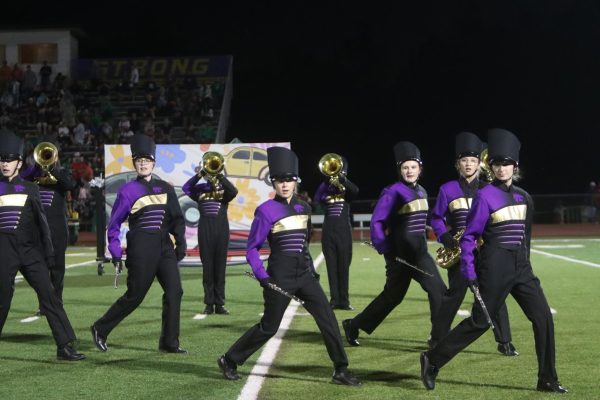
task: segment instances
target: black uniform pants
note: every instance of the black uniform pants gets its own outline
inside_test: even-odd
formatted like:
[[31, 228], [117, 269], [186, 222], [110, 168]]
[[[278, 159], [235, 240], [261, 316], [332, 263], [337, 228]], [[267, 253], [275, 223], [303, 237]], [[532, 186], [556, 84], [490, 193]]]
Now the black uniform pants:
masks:
[[66, 226], [62, 227], [61, 225], [61, 229], [52, 228], [58, 224], [64, 224], [64, 218], [58, 222], [50, 219], [48, 221], [51, 228], [52, 237], [52, 242], [55, 255], [55, 265], [51, 268], [49, 268], [51, 282], [59, 299], [62, 301], [63, 297], [64, 280], [66, 268], [66, 262], [65, 257], [68, 239], [68, 231]]
[[353, 318], [352, 322], [354, 326], [370, 334], [378, 327], [392, 310], [403, 301], [412, 279], [416, 280], [427, 293], [430, 307], [430, 318], [433, 332], [434, 328], [435, 318], [442, 302], [442, 298], [446, 288], [433, 259], [428, 253], [422, 253], [416, 257], [415, 264], [421, 269], [432, 274], [433, 277], [426, 275], [391, 258], [386, 257], [386, 282], [383, 290], [362, 312]]
[[127, 290], [94, 325], [101, 336], [107, 337], [115, 327], [141, 304], [156, 277], [164, 291], [162, 301], [162, 326], [159, 346], [172, 347], [179, 347], [180, 313], [181, 300], [183, 293], [179, 269], [175, 255], [170, 242], [161, 244], [172, 248], [161, 251], [161, 245], [141, 242], [139, 246], [128, 237], [128, 258], [126, 262], [127, 272]]
[[[319, 283], [311, 272], [307, 271], [292, 282], [280, 283], [276, 280], [274, 281], [285, 290], [305, 301], [304, 307], [312, 316], [317, 324], [325, 343], [329, 356], [333, 363], [335, 368], [345, 367], [349, 364], [336, 318]], [[263, 289], [264, 313], [262, 319], [237, 340], [226, 353], [227, 358], [239, 365], [243, 364], [250, 356], [264, 345], [277, 332], [290, 299], [271, 289]]]
[[323, 228], [322, 247], [327, 269], [330, 292], [330, 302], [332, 306], [346, 307], [350, 305], [349, 298], [349, 270], [352, 259], [352, 234], [351, 227], [347, 221], [343, 222], [331, 222], [327, 217]]
[[[509, 250], [489, 245], [483, 246], [477, 271], [480, 291], [483, 300], [491, 315], [495, 315], [503, 305], [508, 294], [512, 295], [527, 317], [532, 322], [538, 365], [538, 378], [545, 381], [554, 381], [558, 379], [555, 368], [555, 348], [553, 319], [546, 299], [538, 279], [533, 273], [524, 248], [517, 250]], [[440, 368], [489, 329], [486, 319], [478, 302], [474, 302], [472, 316], [468, 319], [464, 320], [452, 330], [441, 340], [437, 346], [428, 353], [431, 363]]]
[[[448, 290], [446, 291], [442, 300], [442, 304], [438, 312], [432, 333], [432, 340], [437, 342], [449, 332], [454, 318], [462, 303], [468, 289], [468, 282], [462, 275], [459, 264], [448, 269]], [[496, 314], [491, 315], [495, 328], [493, 331], [495, 339], [498, 343], [509, 343], [512, 339], [507, 307], [505, 303], [503, 303]]]
[[47, 266], [41, 259], [30, 264], [26, 265], [20, 265], [20, 261], [17, 261], [18, 256], [16, 257], [6, 254], [2, 254], [0, 261], [0, 334], [2, 330], [7, 318], [14, 292], [14, 281], [17, 271], [21, 271], [24, 277], [29, 284], [36, 292], [40, 306], [40, 309], [45, 316], [51, 329], [55, 341], [58, 346], [63, 346], [76, 339], [75, 334], [64, 309], [61, 301], [57, 296], [50, 280]]
[[207, 305], [225, 305], [225, 281], [227, 254], [229, 242], [229, 228], [227, 220], [221, 221], [220, 217], [215, 218], [207, 217], [202, 217], [198, 229], [198, 241], [203, 272], [204, 303]]

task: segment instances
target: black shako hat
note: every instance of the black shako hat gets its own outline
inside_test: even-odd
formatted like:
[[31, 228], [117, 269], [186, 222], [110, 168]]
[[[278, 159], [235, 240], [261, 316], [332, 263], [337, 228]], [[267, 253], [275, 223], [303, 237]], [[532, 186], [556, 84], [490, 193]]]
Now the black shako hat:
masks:
[[143, 157], [148, 158], [155, 160], [155, 153], [156, 147], [155, 143], [152, 138], [145, 134], [139, 134], [139, 133], [132, 136], [131, 142], [130, 146], [133, 160]]
[[16, 160], [23, 160], [24, 141], [11, 130], [2, 129], [0, 132], [0, 159], [13, 161]]
[[402, 141], [397, 143], [394, 147], [394, 153], [397, 166], [400, 166], [403, 162], [411, 160], [417, 161], [418, 163], [422, 165], [420, 151], [416, 145], [411, 142], [406, 141]]
[[475, 157], [480, 158], [480, 155], [484, 147], [482, 142], [477, 135], [470, 132], [462, 132], [457, 134], [455, 140], [455, 151], [456, 159], [459, 159], [463, 157]]
[[507, 130], [499, 128], [495, 128], [488, 130], [488, 160], [489, 164], [496, 162], [511, 162], [518, 166], [519, 160], [519, 153], [521, 145], [519, 139], [511, 132]]
[[271, 180], [289, 178], [299, 181], [298, 170], [298, 158], [292, 150], [282, 147], [275, 146], [276, 147], [267, 148], [267, 152], [270, 178]]

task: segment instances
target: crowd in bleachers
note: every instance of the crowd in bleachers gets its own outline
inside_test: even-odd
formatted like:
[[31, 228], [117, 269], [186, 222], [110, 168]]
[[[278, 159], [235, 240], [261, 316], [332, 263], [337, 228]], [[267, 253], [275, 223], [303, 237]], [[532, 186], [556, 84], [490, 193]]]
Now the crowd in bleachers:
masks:
[[200, 82], [194, 77], [180, 77], [170, 76], [162, 80], [141, 79], [136, 67], [129, 68], [126, 76], [116, 82], [99, 79], [73, 80], [61, 73], [53, 74], [51, 67], [45, 62], [36, 73], [29, 65], [24, 69], [17, 64], [9, 65], [5, 60], [0, 68], [0, 128], [13, 130], [25, 138], [26, 164], [33, 164], [33, 148], [41, 141], [51, 141], [57, 144], [61, 164], [70, 168], [78, 181], [78, 191], [72, 195], [83, 220], [90, 207], [89, 181], [96, 176], [103, 176], [104, 161], [103, 144], [128, 143], [133, 133], [144, 133], [154, 138], [156, 143], [213, 143], [215, 139], [219, 113], [224, 93], [224, 80], [215, 79]]

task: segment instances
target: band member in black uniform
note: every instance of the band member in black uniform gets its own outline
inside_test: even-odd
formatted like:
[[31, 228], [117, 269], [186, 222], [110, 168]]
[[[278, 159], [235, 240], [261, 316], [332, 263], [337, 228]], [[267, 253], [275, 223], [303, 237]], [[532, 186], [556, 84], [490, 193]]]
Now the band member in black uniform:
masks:
[[[62, 301], [66, 263], [65, 257], [68, 241], [67, 211], [65, 198], [68, 192], [75, 188], [76, 184], [69, 170], [62, 168], [58, 166], [58, 152], [52, 142], [41, 143], [47, 147], [40, 149], [40, 162], [48, 162], [48, 174], [43, 170], [38, 162], [20, 173], [21, 178], [38, 183], [41, 199], [46, 215], [51, 234], [55, 261], [54, 265], [50, 270], [50, 278], [58, 297]], [[46, 153], [50, 153], [55, 150], [55, 155], [46, 157]], [[50, 149], [54, 146], [54, 150]]]
[[[417, 183], [422, 170], [420, 150], [412, 142], [398, 142], [393, 149], [399, 174], [399, 181], [383, 189], [373, 212], [370, 225], [372, 244], [380, 254], [383, 254], [386, 262], [386, 282], [383, 290], [363, 311], [352, 319], [343, 320], [346, 338], [351, 345], [358, 346], [359, 328], [370, 335], [383, 321], [391, 311], [403, 301], [412, 279], [416, 280], [428, 294], [432, 331], [434, 330], [435, 317], [441, 303], [446, 287], [438, 271], [436, 264], [428, 252], [425, 232], [428, 209], [427, 194], [423, 187]], [[426, 275], [396, 260], [399, 257], [431, 275]]]
[[[479, 293], [490, 315], [496, 314], [510, 292], [527, 317], [532, 322], [538, 363], [538, 376], [537, 391], [566, 393], [567, 389], [560, 385], [555, 368], [555, 348], [553, 319], [539, 280], [534, 274], [530, 261], [530, 246], [533, 209], [532, 199], [527, 192], [513, 184], [518, 170], [520, 143], [515, 134], [503, 129], [493, 129], [488, 132], [489, 160], [495, 178], [492, 183], [479, 190], [473, 201], [472, 208], [468, 215], [465, 232], [460, 241], [461, 253], [461, 270], [473, 293]], [[440, 369], [456, 355], [487, 331], [489, 325], [482, 306], [478, 300], [473, 304], [472, 317], [464, 320], [453, 329], [432, 349], [421, 354], [421, 376], [424, 386], [430, 390], [434, 389], [436, 377]], [[479, 236], [484, 239], [476, 266], [474, 254]]]
[[[127, 219], [129, 224], [129, 231], [127, 235], [127, 290], [91, 328], [93, 340], [97, 348], [103, 352], [108, 351], [107, 337], [118, 324], [139, 306], [156, 278], [163, 289], [162, 325], [159, 347], [160, 352], [177, 353], [188, 353], [179, 346], [180, 307], [183, 291], [177, 262], [184, 258], [186, 249], [185, 224], [182, 212], [173, 187], [169, 183], [152, 177], [155, 164], [155, 145], [152, 139], [144, 134], [137, 134], [132, 137], [131, 150], [135, 168], [138, 175], [136, 180], [127, 183], [120, 188], [113, 206], [107, 231], [108, 247], [116, 268], [120, 268], [122, 261], [122, 250], [119, 238], [120, 226]], [[169, 235], [173, 234], [175, 241], [175, 249]]]
[[[347, 178], [348, 164], [347, 160], [342, 157], [337, 158], [334, 153], [329, 153], [323, 157], [332, 156], [318, 164], [325, 170], [324, 174], [329, 177], [326, 182], [320, 184], [314, 197], [314, 201], [322, 204], [325, 212], [325, 216], [322, 229], [322, 237], [321, 241], [327, 269], [330, 292], [330, 303], [333, 309], [353, 310], [349, 300], [349, 270], [352, 259], [352, 230], [349, 201], [357, 197], [359, 188]], [[329, 176], [327, 165], [339, 163], [339, 173]]]
[[0, 334], [6, 321], [14, 292], [14, 282], [17, 271], [20, 271], [29, 284], [36, 292], [41, 310], [46, 317], [57, 346], [57, 358], [61, 360], [74, 361], [85, 359], [84, 355], [76, 351], [73, 346], [76, 337], [62, 304], [50, 281], [48, 266], [54, 264], [54, 254], [48, 225], [41, 201], [37, 185], [24, 180], [17, 175], [22, 165], [23, 140], [10, 131], [0, 131], [0, 166], [2, 174], [0, 183]]
[[[228, 205], [236, 196], [238, 191], [230, 181], [221, 173], [212, 173], [205, 168], [211, 169], [210, 160], [203, 163], [203, 167], [198, 174], [189, 179], [181, 189], [192, 199], [197, 202], [200, 215], [198, 227], [198, 242], [203, 270], [204, 301], [205, 305], [204, 314], [230, 314], [225, 307], [225, 283], [227, 254], [229, 242], [229, 225], [227, 213]], [[214, 162], [221, 165], [217, 168], [222, 169], [223, 161], [219, 154], [213, 152]], [[206, 182], [198, 183], [203, 176]]]
[[[457, 252], [459, 243], [455, 237], [460, 230], [464, 230], [468, 213], [476, 192], [488, 183], [483, 179], [479, 179], [480, 165], [480, 157], [483, 150], [483, 144], [477, 136], [470, 132], [461, 132], [456, 137], [455, 143], [456, 167], [460, 175], [459, 179], [450, 181], [441, 185], [436, 202], [431, 214], [431, 225], [440, 243], [450, 252]], [[449, 286], [444, 296], [442, 305], [437, 315], [436, 331], [432, 332], [432, 338], [429, 345], [433, 348], [439, 340], [449, 332], [453, 319], [465, 296], [468, 287], [467, 282], [461, 274], [459, 262], [447, 269]], [[511, 342], [511, 333], [507, 308], [504, 303], [499, 309], [498, 314], [492, 317], [495, 327], [493, 331], [498, 345], [498, 351], [507, 356], [515, 356], [519, 354]]]
[[[319, 283], [308, 247], [310, 227], [310, 206], [295, 195], [296, 186], [298, 181], [298, 159], [294, 152], [282, 147], [272, 147], [267, 149], [270, 175], [276, 193], [275, 198], [262, 203], [256, 210], [249, 235], [246, 258], [263, 289], [264, 307], [264, 314], [260, 322], [252, 327], [234, 343], [228, 351], [218, 359], [218, 365], [227, 380], [236, 380], [240, 378], [237, 372], [237, 366], [242, 364], [277, 332], [290, 299], [267, 287], [269, 283], [274, 283], [283, 289], [305, 301], [304, 307], [314, 318], [323, 337], [330, 358], [334, 365], [332, 383], [355, 386], [360, 385], [360, 381], [347, 369], [348, 362], [336, 318]], [[266, 271], [259, 255], [259, 251], [265, 240], [268, 240], [271, 250]]]

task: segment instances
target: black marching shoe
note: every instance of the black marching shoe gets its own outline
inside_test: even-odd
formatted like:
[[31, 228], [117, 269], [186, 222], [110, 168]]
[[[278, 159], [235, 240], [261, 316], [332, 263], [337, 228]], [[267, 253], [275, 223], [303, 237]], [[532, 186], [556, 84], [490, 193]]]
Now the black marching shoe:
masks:
[[63, 346], [57, 347], [57, 359], [65, 361], [77, 361], [85, 359], [86, 357], [85, 355], [76, 351], [72, 346], [68, 344]]
[[102, 352], [106, 352], [108, 349], [106, 342], [106, 338], [101, 336], [98, 332], [94, 324], [90, 328], [95, 346]]
[[238, 380], [241, 378], [237, 372], [237, 367], [234, 363], [230, 363], [226, 358], [224, 354], [218, 358], [217, 363], [223, 374], [226, 380]]
[[228, 315], [231, 313], [223, 306], [225, 305], [215, 305], [214, 310], [215, 314]]
[[188, 354], [188, 351], [178, 346], [177, 347], [173, 347], [160, 345], [159, 348], [159, 352], [165, 353], [184, 354]]
[[334, 371], [331, 382], [334, 384], [352, 386], [361, 386], [362, 384], [358, 378], [353, 375], [350, 371], [345, 368], [341, 368]]
[[537, 390], [543, 392], [552, 392], [561, 394], [568, 393], [568, 389], [564, 387], [557, 381], [548, 382], [538, 381], [537, 386]]
[[508, 343], [498, 343], [498, 351], [506, 356], [513, 357], [518, 356], [519, 354], [514, 346], [511, 342], [506, 342]]
[[343, 328], [345, 333], [345, 336], [348, 342], [351, 346], [360, 346], [358, 339], [359, 332], [358, 329], [353, 327], [352, 323], [352, 319], [347, 319], [342, 321]]
[[209, 315], [214, 313], [215, 311], [214, 305], [210, 304], [212, 305], [206, 305], [206, 306], [202, 313], [203, 314]]
[[427, 389], [432, 391], [435, 387], [435, 380], [439, 371], [438, 368], [431, 364], [428, 357], [427, 353], [423, 352], [420, 357], [421, 371], [421, 378], [422, 382]]

